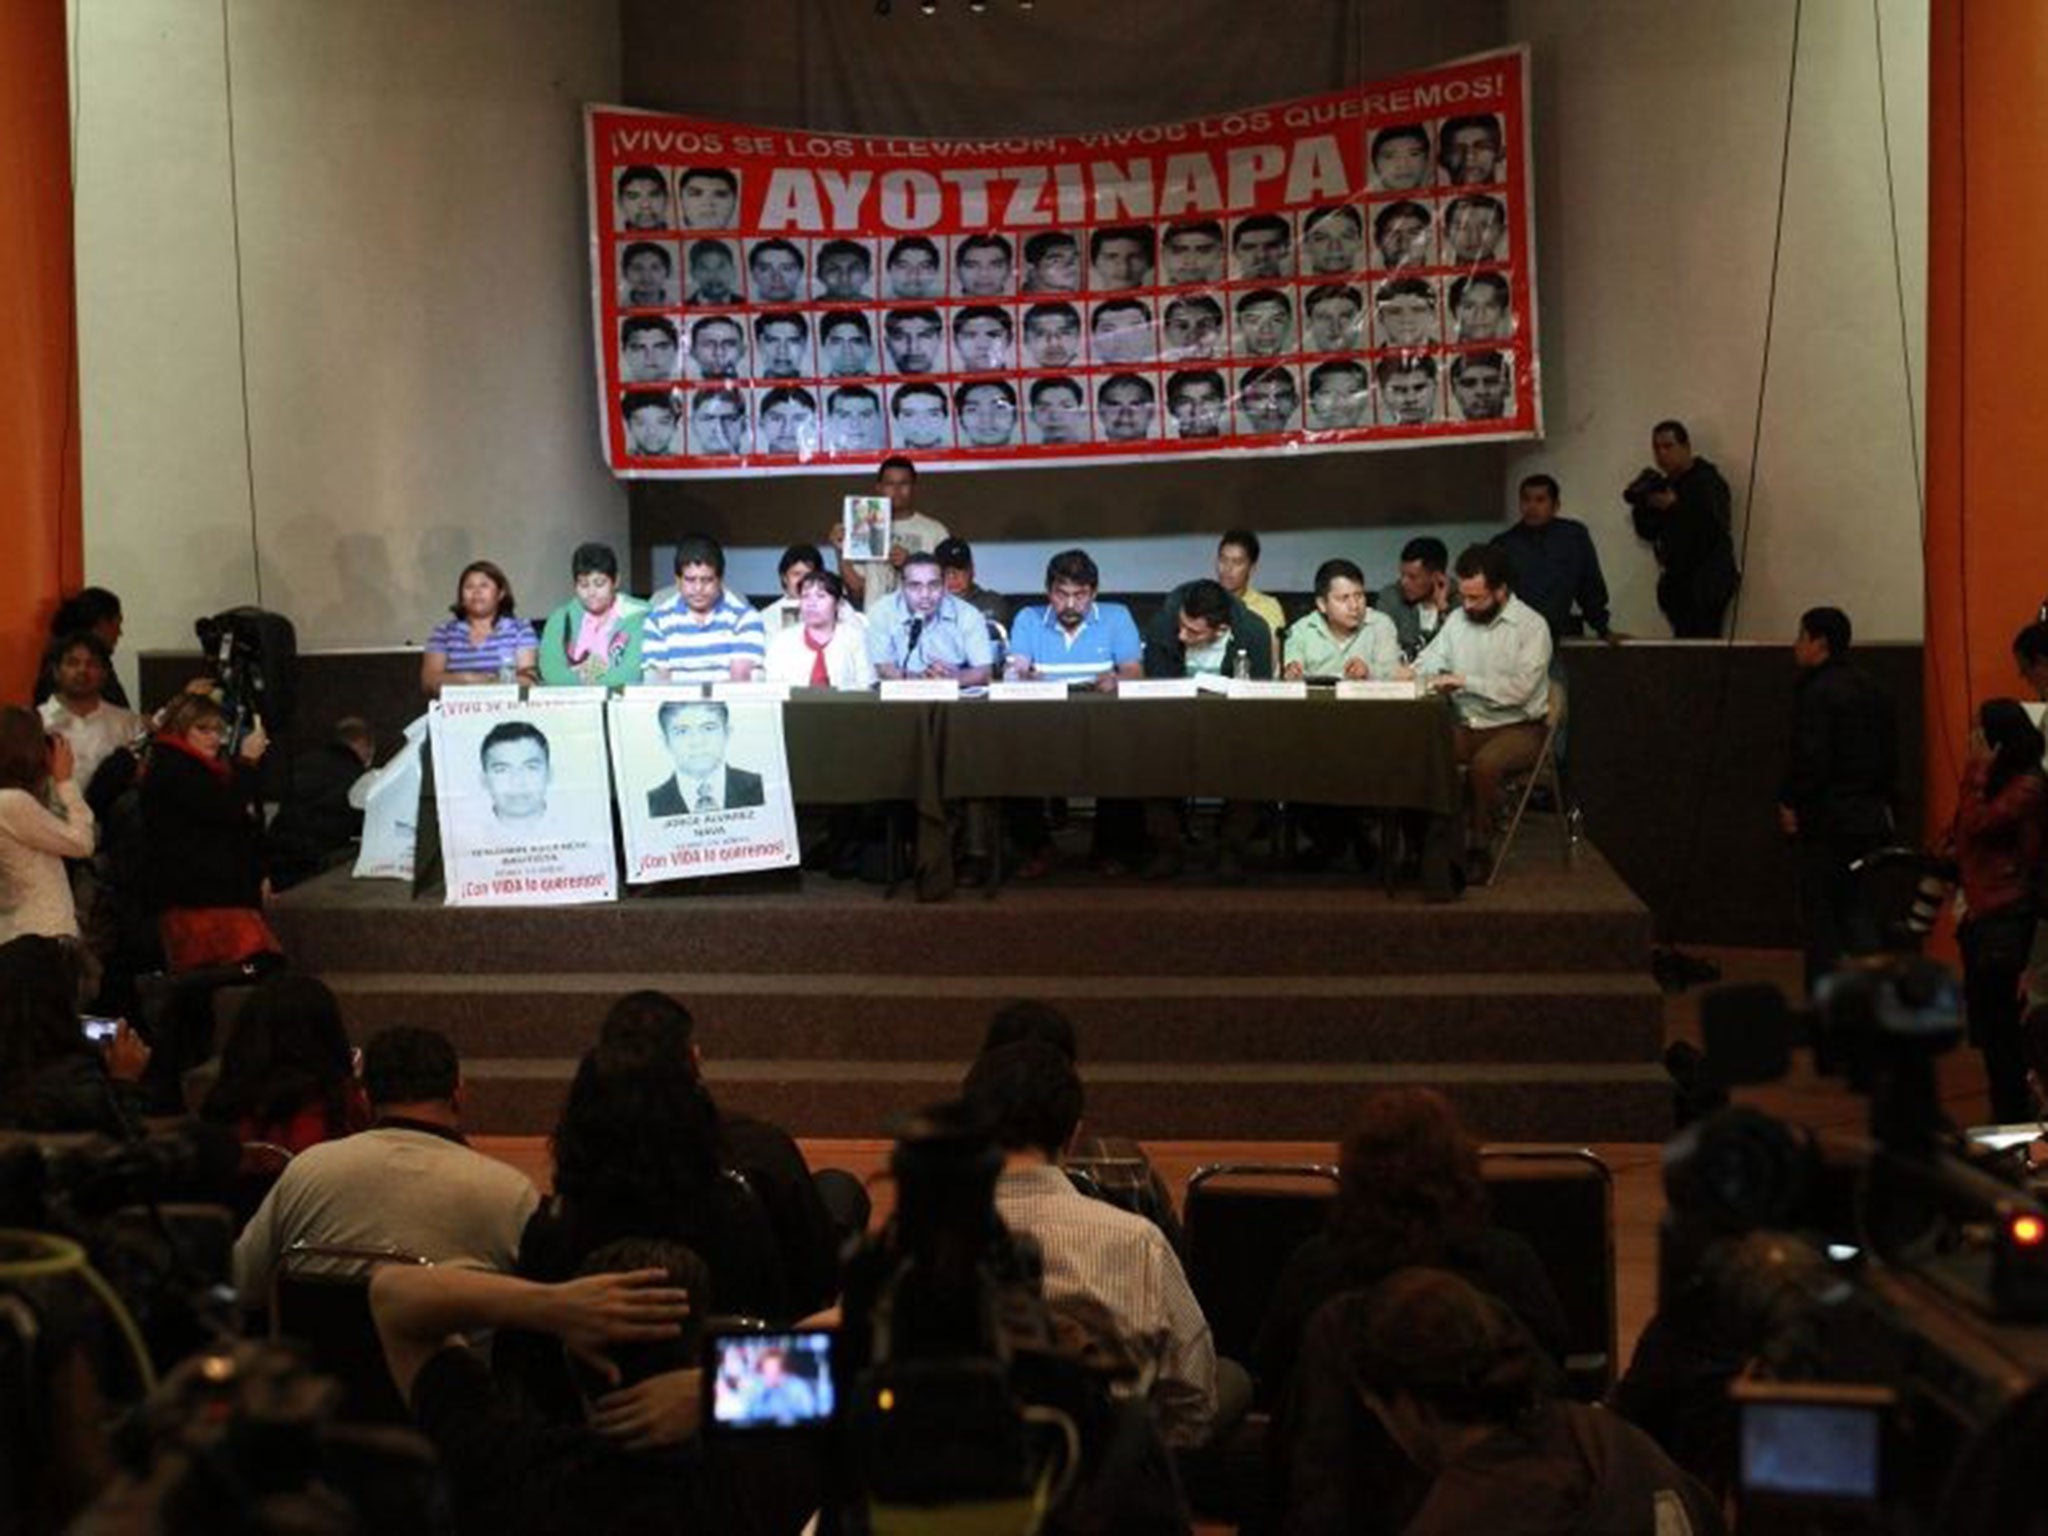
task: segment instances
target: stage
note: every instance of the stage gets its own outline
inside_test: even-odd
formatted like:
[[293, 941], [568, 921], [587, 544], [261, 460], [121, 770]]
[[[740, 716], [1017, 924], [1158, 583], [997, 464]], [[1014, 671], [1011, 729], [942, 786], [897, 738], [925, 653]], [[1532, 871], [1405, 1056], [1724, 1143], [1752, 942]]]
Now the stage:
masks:
[[339, 870], [280, 896], [271, 917], [291, 956], [334, 986], [356, 1039], [398, 1022], [445, 1030], [463, 1055], [472, 1130], [531, 1135], [551, 1128], [565, 1086], [611, 1000], [634, 988], [657, 987], [685, 999], [696, 1017], [708, 1078], [722, 1105], [773, 1118], [802, 1137], [884, 1136], [894, 1115], [952, 1096], [994, 1007], [1022, 995], [1050, 1000], [1077, 1023], [1092, 1128], [1150, 1139], [1318, 1140], [1338, 1135], [1362, 1092], [1379, 1085], [1426, 1082], [1451, 1094], [1483, 1140], [1658, 1141], [1670, 1130], [1658, 991], [1649, 977], [1650, 913], [1589, 843], [1565, 859], [1549, 817], [1532, 817], [1495, 885], [1438, 906], [1360, 875], [1258, 873], [1249, 887], [1223, 887], [1194, 874], [1165, 884], [1071, 873], [928, 904], [862, 884], [793, 873], [583, 907], [462, 910]]

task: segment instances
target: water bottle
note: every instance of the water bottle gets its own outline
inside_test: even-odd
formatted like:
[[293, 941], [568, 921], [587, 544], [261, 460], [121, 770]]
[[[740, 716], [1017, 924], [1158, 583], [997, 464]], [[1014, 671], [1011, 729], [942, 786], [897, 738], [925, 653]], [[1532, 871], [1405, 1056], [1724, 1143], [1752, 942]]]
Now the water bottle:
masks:
[[1249, 681], [1251, 676], [1249, 666], [1248, 653], [1240, 648], [1235, 658], [1234, 677], [1240, 681]]

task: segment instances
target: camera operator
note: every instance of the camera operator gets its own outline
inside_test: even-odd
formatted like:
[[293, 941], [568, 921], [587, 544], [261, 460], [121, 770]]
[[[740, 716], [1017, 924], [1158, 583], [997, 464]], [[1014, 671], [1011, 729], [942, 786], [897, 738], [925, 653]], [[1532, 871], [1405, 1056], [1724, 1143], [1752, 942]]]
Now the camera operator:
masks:
[[1694, 455], [1686, 427], [1673, 419], [1657, 423], [1651, 439], [1656, 468], [1645, 468], [1624, 491], [1637, 534], [1652, 544], [1661, 570], [1657, 588], [1659, 606], [1671, 624], [1674, 638], [1720, 638], [1724, 614], [1739, 584], [1731, 534], [1731, 492], [1715, 465]]

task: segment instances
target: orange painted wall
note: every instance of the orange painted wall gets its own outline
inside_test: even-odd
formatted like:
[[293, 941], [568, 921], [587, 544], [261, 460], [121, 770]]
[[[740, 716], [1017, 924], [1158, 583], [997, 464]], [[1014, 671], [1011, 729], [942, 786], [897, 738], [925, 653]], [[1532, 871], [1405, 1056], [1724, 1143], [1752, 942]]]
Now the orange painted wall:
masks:
[[0, 701], [26, 701], [50, 613], [62, 594], [82, 584], [79, 441], [65, 0], [7, 0], [0, 4], [0, 335], [8, 338], [7, 362], [0, 366], [0, 583]]
[[2010, 655], [2011, 638], [2048, 592], [2048, 416], [2036, 378], [2048, 353], [2048, 305], [2042, 302], [2041, 270], [2048, 243], [2048, 14], [2041, 0], [1935, 0], [1931, 12], [1929, 217], [1925, 735], [1930, 836], [1946, 830], [1974, 709], [1985, 698], [2022, 692]]

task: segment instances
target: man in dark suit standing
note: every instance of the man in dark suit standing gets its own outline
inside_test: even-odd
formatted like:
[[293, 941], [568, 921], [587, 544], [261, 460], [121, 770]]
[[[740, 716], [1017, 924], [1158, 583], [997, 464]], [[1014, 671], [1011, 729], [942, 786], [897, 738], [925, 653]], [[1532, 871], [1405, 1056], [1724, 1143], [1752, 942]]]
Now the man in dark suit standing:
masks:
[[656, 720], [675, 767], [674, 774], [647, 793], [648, 813], [655, 818], [764, 806], [765, 797], [761, 775], [726, 764], [730, 727], [726, 703], [711, 701], [673, 701], [662, 706]]

